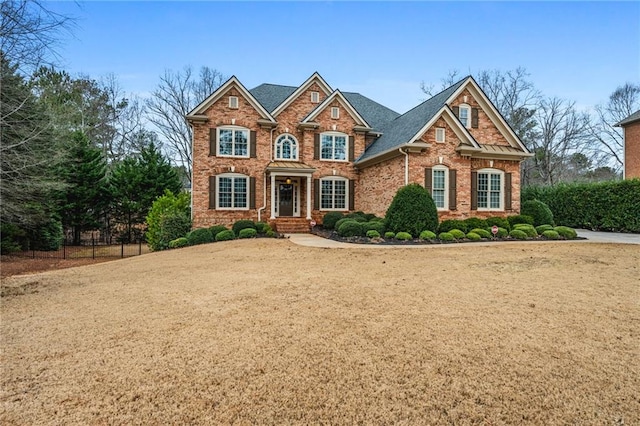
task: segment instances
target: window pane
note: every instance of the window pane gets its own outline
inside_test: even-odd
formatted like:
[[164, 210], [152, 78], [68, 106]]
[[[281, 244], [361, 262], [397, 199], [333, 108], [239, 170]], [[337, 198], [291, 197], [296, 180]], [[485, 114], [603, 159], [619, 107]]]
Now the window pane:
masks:
[[490, 208], [500, 208], [500, 193], [498, 192], [491, 192], [490, 195]]
[[321, 208], [328, 209], [332, 208], [333, 188], [333, 181], [329, 180], [321, 180]]
[[280, 158], [285, 159], [290, 159], [291, 157], [291, 143], [287, 140], [286, 140], [282, 142], [282, 153], [280, 157]]
[[432, 192], [432, 197], [437, 208], [443, 208], [445, 207], [445, 203], [444, 190], [436, 189], [435, 188]]
[[342, 180], [335, 180], [334, 183], [334, 190], [335, 194], [334, 199], [334, 208], [339, 209], [346, 209], [346, 181]]
[[233, 139], [233, 130], [228, 130], [221, 129], [219, 132], [219, 155], [232, 155]]
[[322, 135], [321, 142], [321, 158], [324, 159], [332, 159], [333, 157], [333, 137], [328, 135]]
[[243, 208], [247, 206], [247, 179], [239, 177], [234, 179], [234, 207], [239, 208]]
[[296, 143], [292, 141], [291, 144], [291, 156], [290, 158], [295, 160], [298, 158], [297, 149], [297, 145]]
[[248, 151], [247, 152], [248, 146], [248, 131], [244, 130], [235, 130], [235, 150], [234, 155], [242, 156], [246, 156]]
[[339, 160], [346, 160], [346, 137], [342, 136], [335, 136], [335, 154], [334, 159]]
[[478, 208], [487, 208], [488, 204], [487, 203], [487, 192], [485, 191], [479, 191], [478, 194]]
[[488, 190], [488, 174], [484, 173], [479, 173], [478, 176], [478, 190], [480, 191], [484, 191]]
[[498, 174], [491, 174], [491, 190], [494, 191], [500, 191], [500, 181], [501, 176]]
[[445, 171], [443, 170], [434, 170], [433, 173], [433, 188], [431, 189], [439, 189], [444, 190], [445, 188]]
[[231, 201], [232, 197], [232, 179], [230, 178], [220, 177], [222, 178], [218, 178], [218, 201], [219, 207], [227, 208], [232, 207]]
[[460, 117], [459, 117], [462, 124], [466, 127], [467, 127], [468, 119], [468, 110], [465, 106], [465, 108], [460, 108], [459, 111]]

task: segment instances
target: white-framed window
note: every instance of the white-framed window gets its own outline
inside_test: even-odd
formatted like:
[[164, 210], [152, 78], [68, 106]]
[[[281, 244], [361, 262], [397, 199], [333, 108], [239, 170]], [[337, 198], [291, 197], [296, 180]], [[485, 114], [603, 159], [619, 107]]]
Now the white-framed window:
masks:
[[348, 210], [348, 189], [349, 187], [347, 178], [337, 177], [328, 177], [320, 179], [320, 210], [339, 210], [341, 211]]
[[444, 128], [439, 127], [435, 129], [435, 138], [437, 143], [444, 143], [445, 141], [445, 128]]
[[320, 134], [320, 158], [323, 160], [347, 161], [348, 143], [349, 138], [346, 134], [337, 132], [328, 132]]
[[217, 127], [217, 156], [223, 156], [242, 157], [249, 158], [249, 139], [250, 133], [248, 129], [235, 126]]
[[467, 128], [471, 128], [471, 108], [469, 105], [465, 104], [461, 104], [459, 107], [459, 119], [463, 125]]
[[331, 107], [331, 118], [334, 119], [339, 119], [340, 111], [339, 107]]
[[217, 196], [216, 201], [216, 209], [239, 210], [247, 210], [249, 207], [249, 177], [241, 174], [228, 173], [216, 176], [216, 192]]
[[283, 134], [276, 139], [275, 146], [275, 159], [280, 160], [298, 160], [298, 142], [292, 135], [288, 134]]
[[238, 108], [238, 97], [236, 96], [229, 96], [229, 108], [236, 109]]
[[319, 97], [319, 92], [313, 91], [311, 93], [311, 102], [314, 103], [319, 103], [320, 95]]
[[482, 169], [477, 171], [477, 204], [478, 210], [504, 210], [504, 172], [496, 169]]
[[431, 194], [436, 206], [438, 210], [448, 210], [448, 202], [449, 182], [448, 175], [449, 169], [445, 166], [434, 166], [432, 169], [432, 183]]

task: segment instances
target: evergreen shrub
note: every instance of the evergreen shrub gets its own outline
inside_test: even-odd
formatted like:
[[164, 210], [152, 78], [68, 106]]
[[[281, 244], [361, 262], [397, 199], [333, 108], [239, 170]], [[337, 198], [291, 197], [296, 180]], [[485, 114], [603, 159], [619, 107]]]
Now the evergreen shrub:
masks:
[[413, 237], [411, 233], [407, 232], [398, 232], [395, 237], [397, 240], [408, 241], [413, 239]]
[[216, 241], [226, 241], [235, 239], [235, 234], [233, 230], [226, 230], [217, 234], [215, 238]]
[[190, 231], [186, 236], [189, 245], [196, 245], [208, 243], [213, 242], [215, 237], [214, 237], [209, 228], [200, 228]]
[[448, 232], [453, 229], [457, 229], [467, 233], [467, 229], [468, 231], [467, 224], [463, 220], [449, 219], [441, 222], [438, 228], [438, 232], [440, 233], [444, 232]]
[[454, 241], [455, 239], [453, 235], [451, 233], [447, 232], [443, 232], [438, 235], [438, 239], [444, 241]]
[[453, 229], [448, 232], [457, 240], [460, 240], [465, 238], [465, 233], [462, 231], [458, 229]]
[[344, 214], [340, 212], [329, 212], [324, 215], [322, 224], [324, 229], [335, 229], [336, 224], [340, 219], [344, 218]]
[[422, 240], [432, 240], [436, 239], [436, 234], [431, 231], [427, 230], [420, 232], [419, 238]]
[[347, 237], [362, 236], [365, 234], [364, 228], [362, 223], [354, 219], [347, 219], [345, 222], [341, 223], [338, 229], [338, 234], [343, 237]]
[[169, 242], [169, 243], [168, 247], [172, 249], [184, 247], [189, 245], [189, 243], [186, 237], [180, 237]]
[[479, 241], [483, 238], [480, 235], [475, 232], [472, 231], [466, 234], [466, 238], [472, 241]]
[[410, 184], [399, 189], [387, 211], [385, 216], [387, 229], [394, 232], [408, 232], [413, 236], [417, 236], [425, 229], [430, 230], [435, 232], [438, 227], [438, 218], [437, 209], [434, 202], [429, 193], [424, 187], [418, 184]]
[[553, 214], [548, 206], [543, 202], [539, 200], [528, 200], [523, 202], [521, 208], [521, 214], [524, 215], [531, 216], [533, 219], [533, 226], [548, 225], [554, 225], [554, 221]]
[[521, 240], [525, 240], [527, 239], [527, 235], [524, 231], [517, 229], [513, 229], [509, 234], [509, 236], [515, 239]]
[[241, 230], [240, 229], [239, 235], [238, 235], [240, 239], [251, 238], [255, 238], [257, 235], [257, 230], [252, 228], [245, 228]]
[[256, 226], [254, 222], [250, 220], [248, 220], [242, 219], [244, 220], [239, 220], [235, 222], [232, 226], [232, 229], [235, 235], [238, 235], [241, 230], [244, 229], [256, 229]]

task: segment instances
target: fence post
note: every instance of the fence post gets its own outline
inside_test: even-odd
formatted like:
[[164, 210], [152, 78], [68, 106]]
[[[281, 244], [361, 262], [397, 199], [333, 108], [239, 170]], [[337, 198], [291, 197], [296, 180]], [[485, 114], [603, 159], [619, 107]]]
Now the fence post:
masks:
[[92, 259], [95, 259], [95, 239], [93, 235], [93, 232], [92, 234]]
[[124, 240], [122, 240], [121, 243], [121, 258], [124, 258]]
[[143, 239], [139, 238], [139, 253], [137, 254], [141, 255], [142, 240]]
[[66, 235], [65, 238], [63, 240], [63, 259], [67, 260], [66, 259]]

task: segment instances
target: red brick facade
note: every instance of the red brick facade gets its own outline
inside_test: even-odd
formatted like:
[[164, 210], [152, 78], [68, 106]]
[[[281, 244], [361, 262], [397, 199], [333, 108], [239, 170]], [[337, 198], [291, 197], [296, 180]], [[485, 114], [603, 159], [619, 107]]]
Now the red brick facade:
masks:
[[[427, 149], [392, 153], [363, 165], [353, 161], [365, 152], [365, 144], [375, 140], [375, 131], [366, 127], [362, 119], [340, 93], [331, 94], [324, 85], [323, 80], [310, 78], [297, 94], [269, 113], [233, 78], [187, 117], [193, 128], [193, 155], [192, 210], [194, 229], [217, 224], [229, 225], [240, 219], [276, 221], [280, 215], [275, 212], [275, 196], [280, 184], [288, 178], [292, 181], [294, 196], [294, 216], [320, 223], [326, 211], [319, 209], [318, 180], [327, 177], [341, 177], [348, 183], [347, 207], [383, 216], [398, 189], [407, 183], [425, 184], [425, 170], [442, 165], [456, 172], [455, 205], [440, 211], [441, 219], [514, 214], [519, 211], [520, 175], [520, 158], [514, 155], [489, 158], [487, 153], [479, 157], [457, 151], [462, 142], [460, 135], [464, 130], [451, 114], [438, 116], [416, 139], [429, 145]], [[472, 172], [486, 168], [509, 175], [511, 207], [492, 211], [472, 210], [471, 199]], [[477, 110], [477, 126], [467, 130], [480, 145], [514, 146], [495, 124], [490, 113], [482, 110], [487, 101], [479, 102], [477, 92], [464, 88], [447, 105], [451, 108], [464, 103]], [[236, 210], [218, 209], [209, 200], [215, 196], [210, 185], [212, 177], [230, 173], [251, 177], [248, 208]], [[216, 156], [216, 129], [222, 126], [236, 126], [247, 129], [255, 136], [255, 146], [249, 158]], [[339, 132], [348, 136], [350, 146], [346, 161], [320, 161], [315, 141], [322, 132]], [[274, 142], [285, 133], [298, 140], [298, 161], [285, 162], [274, 158]], [[436, 128], [444, 128], [445, 142], [436, 142]], [[229, 95], [238, 98], [238, 108], [229, 108]], [[339, 118], [331, 118], [331, 107], [338, 107]], [[312, 102], [311, 91], [319, 94], [318, 103]], [[503, 198], [508, 190], [505, 186], [502, 191]], [[312, 120], [304, 121], [313, 112]], [[324, 102], [331, 95], [331, 102]]]
[[640, 178], [640, 120], [624, 125], [625, 155], [624, 161], [625, 171], [625, 179]]

